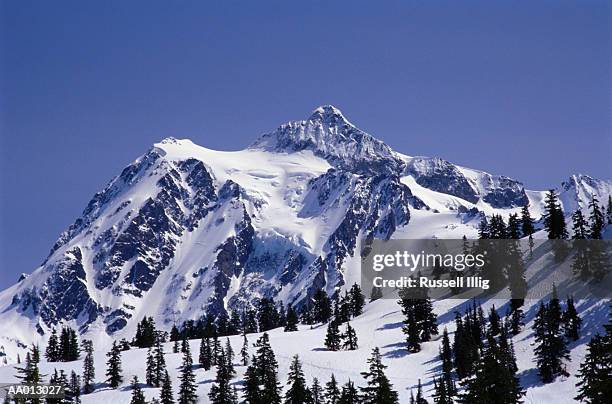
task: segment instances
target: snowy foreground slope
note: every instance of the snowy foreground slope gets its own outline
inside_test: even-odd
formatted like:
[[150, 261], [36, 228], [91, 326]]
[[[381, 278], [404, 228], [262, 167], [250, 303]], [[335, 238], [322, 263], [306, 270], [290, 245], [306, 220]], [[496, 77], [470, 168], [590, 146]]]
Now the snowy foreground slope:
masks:
[[[153, 316], [158, 327], [165, 330], [184, 321], [251, 306], [263, 296], [301, 307], [319, 287], [332, 295], [360, 281], [359, 254], [363, 238], [475, 238], [481, 217], [499, 214], [506, 218], [528, 204], [532, 218], [542, 218], [544, 191], [526, 190], [518, 180], [456, 165], [439, 158], [413, 157], [398, 153], [379, 140], [355, 127], [332, 105], [317, 108], [307, 120], [289, 122], [257, 139], [248, 149], [231, 152], [213, 151], [184, 140], [164, 139], [127, 167], [88, 203], [81, 216], [61, 235], [40, 267], [0, 294], [0, 353], [9, 365], [0, 368], [1, 381], [11, 377], [18, 353], [23, 359], [28, 344], [37, 343], [44, 347], [51, 329], [62, 323], [78, 329], [82, 337], [92, 339], [97, 350], [98, 380], [102, 381], [104, 354], [112, 340], [134, 337], [137, 322], [145, 316]], [[308, 378], [317, 376], [324, 384], [332, 370], [341, 382], [349, 378], [358, 381], [372, 347], [380, 345], [391, 379], [404, 401], [419, 376], [429, 390], [439, 341], [425, 343], [422, 353], [408, 355], [402, 348], [401, 314], [395, 301], [379, 301], [367, 306], [364, 314], [352, 322], [358, 331], [360, 346], [356, 352], [323, 352], [324, 327], [312, 330], [302, 327], [298, 333], [271, 332], [271, 340], [281, 366], [280, 374], [285, 376], [289, 358], [297, 352], [302, 357]], [[530, 324], [514, 339], [523, 384], [528, 390], [526, 402], [571, 402], [575, 382], [572, 378], [589, 337], [585, 336], [572, 348], [571, 378], [540, 387], [532, 364]], [[586, 209], [593, 194], [604, 204], [612, 193], [612, 182], [576, 174], [556, 188], [567, 217], [577, 209]], [[585, 331], [592, 334], [606, 319], [600, 302], [581, 302], [578, 308], [585, 320]], [[145, 351], [131, 349], [124, 357], [126, 381], [134, 373], [142, 377]], [[448, 301], [435, 304], [442, 327], [452, 328], [453, 311], [459, 302]], [[128, 399], [129, 391], [102, 390], [83, 399], [103, 401]], [[204, 398], [214, 374], [198, 371], [199, 393]], [[80, 362], [42, 365], [43, 373], [50, 373], [53, 367], [80, 370]], [[174, 378], [180, 358], [175, 354], [167, 354]], [[238, 337], [231, 337], [235, 351], [242, 344]], [[526, 309], [528, 321], [533, 319], [533, 310]], [[534, 235], [544, 239], [543, 230]], [[609, 225], [605, 237], [612, 235]]]

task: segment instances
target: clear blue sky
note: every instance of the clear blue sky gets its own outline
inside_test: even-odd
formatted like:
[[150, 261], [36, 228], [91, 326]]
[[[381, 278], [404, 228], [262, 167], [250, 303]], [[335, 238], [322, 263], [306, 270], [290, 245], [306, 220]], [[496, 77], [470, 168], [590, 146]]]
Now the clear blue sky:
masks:
[[14, 282], [20, 272], [29, 272], [43, 260], [59, 233], [78, 216], [92, 195], [153, 143], [166, 136], [187, 137], [206, 147], [227, 150], [244, 148], [258, 135], [288, 120], [305, 118], [318, 105], [332, 103], [340, 108], [355, 123], [405, 154], [439, 156], [454, 162], [518, 178], [531, 188], [549, 188], [576, 171], [610, 179], [612, 147], [611, 10], [610, 1], [306, 1], [166, 2], [106, 1], [0, 1], [0, 52], [1, 176], [0, 284], [2, 288]]

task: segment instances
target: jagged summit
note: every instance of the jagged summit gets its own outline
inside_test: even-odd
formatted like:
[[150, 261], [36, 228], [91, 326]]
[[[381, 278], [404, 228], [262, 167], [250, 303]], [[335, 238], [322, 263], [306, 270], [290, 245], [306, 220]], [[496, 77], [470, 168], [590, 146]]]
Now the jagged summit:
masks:
[[347, 119], [338, 108], [331, 105], [324, 105], [315, 109], [307, 120], [289, 122], [280, 126], [277, 130], [263, 135], [250, 146], [251, 149], [259, 149], [274, 152], [292, 153], [310, 149], [314, 154], [327, 160], [332, 164], [353, 171], [369, 171], [374, 168], [387, 167], [395, 169], [402, 165], [401, 161], [393, 150], [383, 142], [358, 128]]

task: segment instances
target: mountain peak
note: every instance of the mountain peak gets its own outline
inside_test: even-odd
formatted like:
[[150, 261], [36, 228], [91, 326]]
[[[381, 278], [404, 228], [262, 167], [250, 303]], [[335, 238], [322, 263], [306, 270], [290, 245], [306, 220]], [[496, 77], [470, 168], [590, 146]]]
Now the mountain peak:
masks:
[[279, 153], [290, 153], [310, 150], [316, 155], [325, 159], [332, 164], [351, 170], [362, 171], [374, 166], [381, 167], [396, 167], [402, 164], [393, 150], [383, 142], [358, 128], [350, 122], [346, 118], [339, 109], [332, 105], [324, 105], [315, 109], [307, 120], [289, 122], [280, 126], [276, 131], [264, 134], [249, 147]]

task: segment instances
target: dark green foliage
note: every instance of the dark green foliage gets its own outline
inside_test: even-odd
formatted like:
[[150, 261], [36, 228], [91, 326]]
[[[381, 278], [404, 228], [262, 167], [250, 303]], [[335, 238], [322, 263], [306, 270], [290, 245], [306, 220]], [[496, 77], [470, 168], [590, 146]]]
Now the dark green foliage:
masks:
[[160, 395], [160, 404], [174, 404], [174, 402], [171, 379], [166, 369], [162, 378], [162, 381]]
[[377, 300], [383, 297], [382, 290], [380, 287], [373, 286], [370, 295], [370, 302], [376, 301]]
[[15, 377], [20, 380], [24, 384], [38, 384], [42, 382], [43, 377], [40, 372], [38, 365], [40, 360], [39, 347], [33, 344], [28, 352], [27, 352], [25, 360], [24, 367], [16, 367], [17, 374]]
[[363, 313], [363, 309], [365, 305], [365, 296], [362, 291], [359, 285], [356, 282], [351, 288], [349, 292], [350, 298], [350, 305], [351, 313], [352, 317], [357, 317]]
[[568, 234], [566, 228], [564, 214], [555, 191], [551, 189], [548, 192], [545, 197], [544, 227], [548, 234], [548, 239], [568, 239]]
[[[607, 333], [603, 336], [596, 334], [587, 345], [587, 353], [581, 365], [577, 375], [580, 381], [576, 385], [578, 388], [578, 394], [574, 399], [591, 404], [600, 404], [609, 403], [612, 392], [612, 324], [607, 324], [605, 327]], [[609, 314], [612, 320], [612, 309]]]
[[332, 374], [330, 380], [326, 383], [324, 396], [327, 404], [338, 404], [341, 394], [340, 390], [339, 390], [337, 382], [333, 373]]
[[341, 344], [341, 336], [339, 331], [338, 324], [335, 320], [329, 322], [327, 329], [325, 341], [325, 346], [331, 351], [336, 351], [340, 350]]
[[520, 239], [521, 237], [521, 223], [518, 217], [518, 214], [514, 213], [515, 214], [510, 214], [508, 224], [508, 232], [507, 234], [509, 239]]
[[439, 378], [439, 382], [445, 385], [440, 387], [443, 388], [446, 395], [450, 397], [455, 395], [456, 391], [452, 375], [453, 364], [452, 359], [452, 351], [448, 334], [448, 333], [445, 327], [442, 338], [442, 342], [439, 353], [442, 364], [442, 375], [440, 379]]
[[534, 329], [536, 346], [534, 350], [538, 370], [541, 378], [544, 383], [550, 383], [559, 375], [567, 376], [568, 374], [563, 361], [569, 359], [569, 353], [567, 349], [565, 340], [561, 332], [561, 310], [555, 294], [547, 306], [542, 302], [534, 320]]
[[212, 359], [212, 352], [210, 338], [206, 337], [201, 339], [200, 343], [199, 352], [199, 363], [205, 370], [209, 370], [211, 368], [213, 360]]
[[143, 391], [139, 384], [137, 376], [134, 376], [132, 380], [131, 386], [132, 388], [132, 392], [130, 404], [146, 404], [146, 402]]
[[297, 314], [293, 308], [291, 304], [289, 304], [288, 307], [286, 315], [286, 322], [284, 330], [286, 332], [290, 332], [297, 331], [298, 329], [297, 324], [298, 326], [298, 318]]
[[241, 362], [243, 366], [247, 366], [249, 363], [248, 341], [248, 340], [245, 333], [244, 335], [243, 333], [243, 345], [240, 352], [241, 360]]
[[488, 319], [489, 321], [489, 327], [488, 331], [489, 335], [494, 336], [498, 335], [500, 332], [500, 318], [495, 308], [495, 305], [493, 305], [489, 313]]
[[152, 317], [147, 317], [145, 316], [141, 322], [137, 324], [137, 330], [135, 336], [133, 340], [133, 345], [142, 348], [147, 348], [152, 347], [155, 343], [157, 332], [156, 333], [155, 323]]
[[572, 233], [573, 231], [572, 239], [586, 239], [588, 235], [587, 230], [588, 223], [587, 223], [581, 210], [577, 209], [572, 215]]
[[612, 195], [609, 195], [608, 198], [607, 206], [606, 211], [607, 222], [608, 224], [612, 224]]
[[358, 340], [356, 332], [354, 328], [347, 322], [346, 331], [342, 334], [342, 338], [343, 342], [342, 347], [346, 350], [356, 350], [358, 347]]
[[459, 402], [469, 404], [478, 404], [501, 403], [507, 404], [520, 403], [524, 392], [521, 388], [518, 377], [516, 375], [516, 364], [508, 361], [509, 356], [500, 346], [494, 337], [489, 336], [481, 358], [477, 364], [474, 375], [464, 381], [464, 392], [459, 395]]
[[251, 361], [251, 365], [246, 369], [245, 378], [244, 401], [249, 404], [279, 404], [281, 401], [281, 387], [278, 381], [278, 364], [276, 360], [275, 355], [270, 345], [268, 333], [264, 333], [258, 340], [255, 346], [257, 350]]
[[590, 214], [589, 218], [590, 224], [589, 235], [591, 239], [602, 239], [602, 231], [604, 227], [605, 223], [605, 219], [603, 209], [599, 205], [598, 201], [595, 195], [592, 195], [591, 201], [589, 204]]
[[273, 299], [263, 298], [259, 301], [258, 308], [258, 319], [259, 331], [264, 332], [270, 330], [277, 327], [279, 319], [279, 314], [274, 303]]
[[535, 232], [534, 221], [531, 217], [529, 210], [528, 205], [524, 205], [521, 211], [521, 228], [523, 237], [530, 236]]
[[418, 289], [414, 288], [405, 289], [399, 291], [400, 300], [397, 302], [402, 308], [402, 312], [405, 317], [403, 330], [406, 335], [407, 347], [410, 352], [418, 352], [420, 349], [420, 343], [425, 342], [430, 340], [432, 335], [438, 335], [437, 321], [437, 317], [433, 310], [431, 301], [428, 295], [427, 289], [423, 288]]
[[242, 323], [243, 333], [247, 334], [250, 333], [254, 333], [258, 332], [256, 313], [253, 309], [249, 308], [243, 313]]
[[60, 358], [60, 351], [58, 338], [57, 333], [55, 327], [52, 331], [48, 341], [47, 347], [45, 352], [45, 356], [48, 362], [57, 362]]
[[80, 397], [81, 395], [81, 378], [77, 375], [75, 371], [71, 371], [70, 379], [69, 384], [69, 388], [65, 397], [69, 399], [75, 404], [79, 404], [81, 401]]
[[211, 404], [233, 404], [238, 402], [234, 391], [230, 385], [231, 378], [233, 377], [233, 369], [227, 365], [231, 362], [226, 355], [225, 351], [221, 350], [215, 382], [212, 386], [208, 396]]
[[350, 379], [345, 385], [343, 385], [339, 400], [338, 399], [337, 404], [356, 404], [360, 403], [360, 399], [358, 391], [353, 383]]
[[418, 404], [428, 404], [427, 400], [424, 398], [422, 390], [421, 380], [419, 378], [417, 388], [417, 394], [415, 399], [415, 403]]
[[121, 356], [121, 351], [119, 345], [114, 341], [111, 349], [106, 356], [108, 357], [107, 364], [107, 372], [106, 370], [107, 381], [112, 388], [116, 388], [122, 383], [123, 379], [122, 375]]
[[332, 315], [331, 302], [329, 297], [326, 292], [320, 289], [315, 292], [313, 299], [312, 318], [315, 323], [324, 323], [328, 322]]
[[317, 377], [313, 378], [313, 382], [312, 386], [310, 390], [312, 402], [312, 404], [325, 404], [325, 402], [323, 394], [324, 394], [322, 386], [319, 383]]
[[307, 387], [301, 363], [297, 354], [292, 359], [288, 375], [287, 388], [284, 404], [303, 404], [308, 403], [312, 400], [312, 396]]
[[574, 301], [572, 297], [568, 297], [566, 303], [566, 309], [563, 314], [562, 318], [563, 328], [566, 336], [569, 340], [573, 341], [577, 341], [580, 336], [580, 331], [582, 323], [582, 320], [578, 314], [574, 304]]
[[59, 345], [57, 346], [56, 357], [56, 361], [67, 362], [77, 360], [79, 357], [79, 346], [76, 331], [69, 327], [62, 327], [59, 339]]
[[434, 400], [434, 403], [439, 404], [453, 404], [453, 400], [447, 389], [447, 384], [443, 381], [441, 377], [437, 378], [433, 377], [434, 388], [434, 392], [433, 396]]
[[83, 365], [83, 393], [88, 394], [94, 391], [94, 386], [93, 386], [95, 375], [95, 370], [93, 352], [93, 342], [90, 340], [83, 340], [82, 342], [83, 350], [85, 351], [85, 355]]
[[180, 375], [179, 379], [180, 381], [178, 395], [178, 404], [195, 404], [197, 401], [195, 377], [193, 370], [193, 364], [189, 346], [189, 344], [185, 344], [183, 351], [183, 359], [180, 371]]
[[386, 367], [382, 362], [380, 352], [378, 348], [374, 348], [371, 356], [368, 360], [369, 367], [367, 371], [361, 373], [367, 384], [365, 387], [360, 387], [362, 394], [362, 404], [392, 404], [399, 403], [397, 392], [393, 390], [392, 386], [385, 374], [384, 371]]

